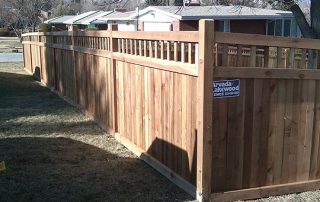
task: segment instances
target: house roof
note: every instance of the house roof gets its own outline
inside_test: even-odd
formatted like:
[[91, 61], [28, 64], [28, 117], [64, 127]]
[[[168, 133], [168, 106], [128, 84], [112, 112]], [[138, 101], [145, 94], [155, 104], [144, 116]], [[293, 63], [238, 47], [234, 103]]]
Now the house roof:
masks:
[[53, 18], [46, 21], [43, 23], [50, 24], [64, 24], [65, 21], [75, 17], [76, 16], [61, 16], [59, 17]]
[[75, 24], [79, 24], [86, 25], [90, 24], [98, 18], [99, 18], [103, 16], [107, 15], [113, 11], [99, 11], [93, 14], [78, 20], [73, 23]]
[[86, 12], [73, 17], [73, 18], [67, 20], [62, 23], [67, 24], [73, 24], [77, 21], [81, 20], [90, 16], [91, 16], [96, 13], [100, 11], [88, 11], [90, 12]]
[[185, 7], [177, 6], [152, 6], [144, 9], [140, 11], [140, 15], [143, 15], [149, 12], [156, 11], [160, 12], [167, 15], [180, 20], [197, 20], [206, 18], [207, 19], [270, 19], [286, 17], [293, 17], [292, 12], [288, 11], [274, 10], [268, 9], [254, 8], [242, 6], [189, 6]]
[[111, 19], [111, 21], [118, 20], [131, 20], [135, 19], [136, 15], [136, 12], [134, 11], [125, 12], [111, 11], [113, 12], [109, 13], [108, 14], [98, 18], [92, 23], [97, 24], [107, 24]]
[[107, 16], [107, 19], [112, 20], [127, 20], [132, 19], [135, 15], [136, 17], [135, 13], [137, 12], [133, 11], [125, 12], [120, 12], [116, 11]]

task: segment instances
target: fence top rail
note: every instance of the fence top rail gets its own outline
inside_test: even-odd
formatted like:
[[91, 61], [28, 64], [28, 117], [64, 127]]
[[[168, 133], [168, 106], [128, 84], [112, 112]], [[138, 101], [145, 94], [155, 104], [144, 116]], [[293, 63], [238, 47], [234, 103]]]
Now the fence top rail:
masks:
[[192, 42], [197, 43], [199, 40], [199, 33], [196, 31], [185, 31], [175, 32], [177, 31], [171, 32], [153, 32], [139, 31], [131, 32], [113, 31], [112, 33], [112, 37], [115, 38], [131, 39], [135, 39], [140, 40], [138, 39], [145, 40], [164, 40], [182, 42]]
[[307, 49], [311, 49], [320, 50], [320, 40], [312, 39], [305, 39], [293, 38], [285, 37], [271, 36], [259, 35], [234, 33], [230, 33], [216, 32], [215, 37], [216, 43], [220, 43], [243, 45], [265, 46], [274, 47], [297, 48]]
[[[66, 31], [61, 31], [57, 32], [41, 32], [27, 33], [22, 35], [23, 37], [32, 36], [68, 36], [91, 37], [111, 37], [121, 39], [149, 40], [157, 40], [172, 41], [183, 42], [198, 43], [199, 37], [199, 32], [195, 31], [177, 32], [155, 32], [133, 31], [129, 32], [117, 31], [78, 31], [74, 32]], [[320, 50], [320, 40], [312, 39], [304, 39], [284, 37], [270, 36], [252, 34], [234, 33], [215, 32], [215, 39], [216, 43], [222, 43], [238, 45], [266, 46], [273, 47], [295, 48], [308, 49]]]
[[31, 33], [26, 33], [22, 34], [22, 37], [33, 36], [42, 36], [47, 35], [48, 32], [29, 32]]
[[22, 35], [23, 37], [32, 36], [75, 36], [102, 37], [110, 37], [123, 39], [152, 40], [163, 40], [183, 42], [190, 42], [197, 43], [198, 41], [198, 33], [197, 31], [175, 32], [157, 32], [133, 31], [129, 32], [117, 31], [79, 31], [75, 32], [67, 31], [61, 31], [57, 32], [41, 32], [27, 33]]
[[111, 35], [112, 34], [108, 31], [74, 31], [76, 32], [70, 31], [60, 31], [58, 32], [41, 32], [27, 33], [22, 35], [23, 37], [32, 36], [80, 36], [97, 37], [110, 37]]

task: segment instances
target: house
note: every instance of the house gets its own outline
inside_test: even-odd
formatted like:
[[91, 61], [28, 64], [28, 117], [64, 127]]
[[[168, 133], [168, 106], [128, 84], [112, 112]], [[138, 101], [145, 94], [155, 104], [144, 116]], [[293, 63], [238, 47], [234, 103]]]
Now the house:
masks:
[[86, 22], [92, 17], [93, 18], [103, 13], [100, 11], [90, 11], [78, 15], [62, 16], [51, 19], [48, 20], [43, 23], [45, 23], [53, 26], [57, 31], [66, 30], [72, 31], [75, 26], [79, 28], [80, 29], [86, 29], [88, 24], [82, 24], [83, 21], [87, 21]]
[[[111, 11], [91, 11], [87, 12], [74, 16], [64, 16], [58, 17], [48, 20], [44, 22], [55, 27], [57, 31], [58, 30], [67, 30], [71, 31], [75, 28], [82, 30], [89, 28], [95, 28], [100, 30], [104, 30], [108, 29], [108, 25], [113, 23], [118, 25], [122, 31], [132, 31], [136, 30], [136, 20], [126, 18], [131, 15], [135, 12], [126, 12], [126, 9], [116, 9]], [[128, 20], [133, 23], [128, 24], [127, 21]]]
[[0, 28], [5, 27], [5, 22], [0, 16]]
[[287, 11], [253, 8], [241, 6], [151, 6], [140, 11], [138, 16], [136, 15], [129, 16], [133, 19], [137, 20], [138, 24], [139, 30], [144, 31], [196, 31], [199, 27], [198, 23], [200, 19], [213, 19], [217, 22], [215, 29], [219, 31], [226, 32], [244, 33], [268, 35], [285, 36], [297, 37], [302, 36], [292, 13], [292, 12]]
[[86, 27], [79, 26], [80, 24], [76, 22], [82, 21], [80, 20], [84, 19], [88, 19], [87, 18], [96, 14], [100, 12], [101, 11], [90, 11], [88, 12], [87, 12], [77, 15], [72, 18], [65, 21], [64, 20], [64, 24], [68, 25], [67, 26], [69, 31], [72, 31], [75, 26], [74, 25], [80, 29], [85, 29]]
[[[72, 23], [73, 25], [77, 25], [79, 29], [85, 29], [89, 27], [94, 27], [98, 29], [106, 29], [108, 28], [107, 25], [101, 24], [96, 25], [92, 23], [96, 20], [96, 19], [109, 14], [110, 13], [112, 13], [112, 11], [99, 11], [95, 13], [94, 13], [83, 18], [77, 20]], [[93, 25], [95, 26], [92, 26]]]
[[91, 22], [97, 26], [100, 26], [104, 24], [108, 25], [116, 25], [118, 31], [137, 31], [137, 24], [136, 15], [136, 11], [131, 11], [127, 12], [119, 11], [115, 10], [115, 11], [109, 13], [103, 16], [98, 18], [95, 21]]
[[68, 16], [62, 16], [50, 19], [44, 22], [44, 23], [48, 24], [52, 26], [53, 30], [57, 31], [61, 31], [69, 29], [68, 28], [66, 23], [65, 25], [65, 21], [69, 20], [75, 17], [76, 16], [70, 15], [66, 15]]

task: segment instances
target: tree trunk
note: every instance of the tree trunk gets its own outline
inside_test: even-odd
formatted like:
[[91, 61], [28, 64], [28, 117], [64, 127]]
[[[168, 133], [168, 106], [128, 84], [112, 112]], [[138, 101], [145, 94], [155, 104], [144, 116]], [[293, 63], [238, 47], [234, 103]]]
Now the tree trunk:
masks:
[[[291, 0], [284, 0], [285, 3], [290, 6], [290, 9], [295, 17], [295, 18], [303, 36], [305, 38], [320, 39], [320, 11], [319, 13], [320, 5], [320, 0], [311, 0], [310, 11], [310, 15], [311, 21], [309, 26], [309, 23], [308, 23], [304, 14], [299, 6]], [[308, 50], [308, 68], [311, 68], [314, 59], [313, 54], [315, 54], [312, 50]], [[319, 70], [320, 68], [320, 59], [319, 57], [317, 61], [317, 66]]]
[[311, 28], [316, 36], [315, 38], [319, 39], [320, 37], [320, 10], [319, 12], [320, 6], [320, 1], [318, 0], [311, 0], [310, 12], [311, 22]]
[[318, 10], [320, 7], [320, 1], [318, 0], [311, 0], [310, 13], [311, 11], [311, 26], [307, 21], [305, 15], [302, 11], [299, 5], [294, 2], [295, 1], [289, 0], [284, 0], [284, 3], [290, 7], [290, 9], [295, 17], [296, 20], [299, 27], [304, 38], [311, 38], [318, 39], [320, 35], [320, 13]]
[[317, 38], [317, 36], [314, 32], [314, 31], [310, 26], [307, 21], [305, 16], [300, 7], [296, 4], [295, 4], [291, 6], [290, 9], [295, 17], [297, 23], [299, 27], [304, 38]]
[[23, 37], [22, 39], [22, 33], [17, 29], [13, 26], [11, 26], [12, 29], [16, 35], [19, 39], [22, 44]]
[[35, 32], [35, 27], [36, 27], [35, 23], [32, 23], [32, 32]]

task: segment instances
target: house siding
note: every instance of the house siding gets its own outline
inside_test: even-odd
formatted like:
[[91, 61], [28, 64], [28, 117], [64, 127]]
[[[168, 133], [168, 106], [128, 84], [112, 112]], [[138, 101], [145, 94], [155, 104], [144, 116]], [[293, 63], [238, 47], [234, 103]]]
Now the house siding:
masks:
[[54, 26], [53, 31], [63, 31], [68, 30], [68, 28], [66, 24], [53, 24], [50, 26]]
[[[266, 21], [264, 20], [230, 20], [230, 32], [237, 33], [259, 34], [265, 35], [266, 33]], [[173, 30], [176, 31], [197, 31], [199, 28], [199, 21], [195, 20], [182, 20], [180, 21], [174, 21], [173, 24]], [[216, 19], [216, 23], [215, 30], [218, 31], [220, 21]]]
[[182, 21], [173, 21], [172, 24], [173, 29], [171, 30], [176, 31], [186, 31], [184, 30], [180, 30], [180, 22]]
[[231, 20], [230, 23], [230, 32], [237, 33], [258, 34], [265, 35], [266, 33], [266, 20]]
[[198, 31], [199, 27], [199, 21], [195, 20], [182, 20], [181, 22], [180, 20], [180, 24], [179, 27], [180, 31]]

